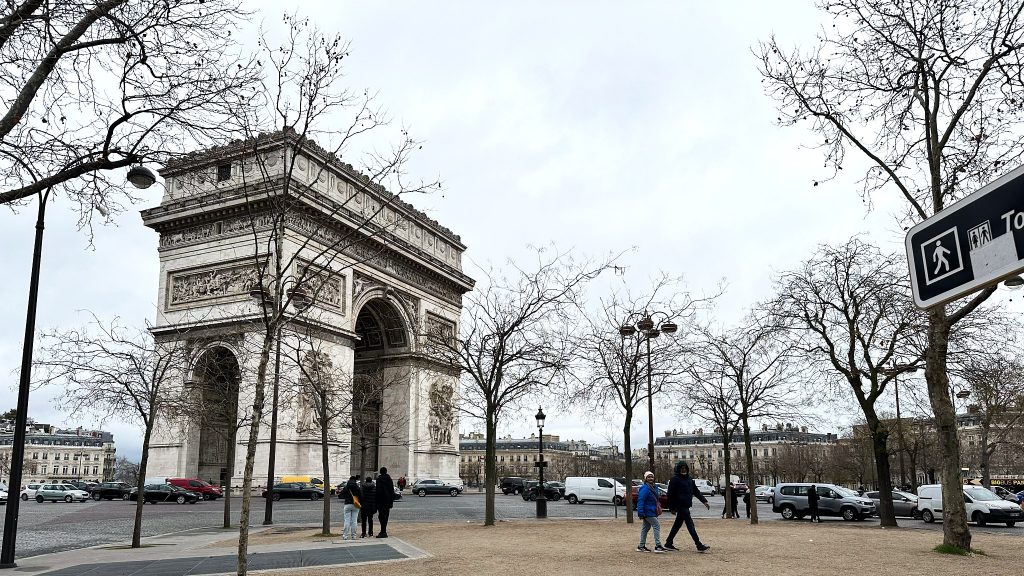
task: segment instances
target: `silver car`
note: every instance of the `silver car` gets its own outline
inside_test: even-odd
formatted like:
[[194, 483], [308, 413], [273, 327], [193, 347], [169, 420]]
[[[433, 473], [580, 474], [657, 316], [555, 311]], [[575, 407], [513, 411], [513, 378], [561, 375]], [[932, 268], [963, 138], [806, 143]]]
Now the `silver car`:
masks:
[[35, 500], [39, 503], [47, 501], [62, 501], [70, 503], [75, 501], [84, 502], [90, 499], [89, 493], [67, 484], [44, 484], [35, 492]]
[[833, 484], [815, 483], [784, 483], [777, 486], [774, 493], [773, 512], [781, 514], [784, 519], [802, 518], [810, 512], [808, 501], [809, 490], [813, 485], [819, 497], [818, 510], [820, 516], [840, 516], [846, 521], [861, 520], [876, 513], [875, 504], [869, 499], [860, 496], [854, 491]]
[[[901, 491], [893, 490], [892, 497], [895, 516], [910, 517], [917, 517], [917, 510], [918, 498], [916, 495]], [[876, 514], [880, 509], [880, 492], [876, 491], [865, 492], [864, 497], [872, 500], [876, 507]]]

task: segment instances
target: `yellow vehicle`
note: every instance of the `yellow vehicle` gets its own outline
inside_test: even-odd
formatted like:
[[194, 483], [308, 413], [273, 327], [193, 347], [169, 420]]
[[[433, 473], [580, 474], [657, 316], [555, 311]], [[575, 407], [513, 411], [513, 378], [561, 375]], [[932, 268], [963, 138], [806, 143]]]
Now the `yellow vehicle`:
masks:
[[325, 488], [323, 480], [319, 477], [304, 475], [285, 475], [287, 476], [282, 476], [278, 482], [283, 483], [295, 483], [299, 482], [304, 483], [309, 483], [322, 490]]

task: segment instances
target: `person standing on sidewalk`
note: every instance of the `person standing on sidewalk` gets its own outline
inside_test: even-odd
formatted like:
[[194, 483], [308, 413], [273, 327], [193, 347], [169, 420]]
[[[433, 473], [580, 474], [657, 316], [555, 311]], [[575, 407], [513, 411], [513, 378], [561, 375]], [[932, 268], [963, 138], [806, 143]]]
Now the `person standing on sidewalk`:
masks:
[[808, 503], [810, 510], [810, 519], [812, 523], [820, 523], [820, 520], [818, 508], [819, 496], [815, 485], [811, 485], [808, 490]]
[[674, 474], [668, 485], [667, 497], [669, 510], [675, 513], [676, 517], [665, 543], [664, 548], [668, 550], [679, 550], [673, 544], [675, 536], [684, 523], [698, 551], [703, 553], [711, 548], [702, 543], [696, 531], [690, 511], [692, 500], [695, 496], [710, 510], [710, 506], [707, 500], [698, 490], [692, 478], [690, 478], [688, 465], [681, 460], [674, 466]]
[[344, 520], [342, 536], [342, 540], [354, 540], [356, 531], [357, 517], [361, 503], [361, 497], [362, 493], [357, 480], [357, 476], [351, 476], [343, 488], [341, 496], [344, 502], [343, 516]]
[[364, 482], [361, 487], [362, 493], [362, 505], [360, 509], [361, 537], [364, 538], [368, 535], [373, 538], [373, 517], [376, 512], [376, 491], [374, 482], [370, 476], [366, 476]]
[[746, 517], [749, 519], [750, 518], [750, 514], [751, 494], [749, 488], [744, 494], [742, 499], [745, 506]]
[[381, 467], [376, 482], [376, 506], [380, 528], [376, 538], [388, 538], [387, 527], [389, 514], [393, 504], [395, 487], [391, 477], [388, 474], [387, 467]]
[[660, 494], [655, 482], [654, 473], [649, 471], [644, 473], [644, 482], [638, 489], [637, 502], [636, 506], [637, 516], [641, 519], [643, 524], [641, 528], [639, 545], [637, 547], [637, 552], [650, 552], [646, 545], [648, 531], [653, 529], [655, 546], [654, 553], [663, 553], [667, 550], [661, 544], [659, 515], [661, 511], [659, 505]]

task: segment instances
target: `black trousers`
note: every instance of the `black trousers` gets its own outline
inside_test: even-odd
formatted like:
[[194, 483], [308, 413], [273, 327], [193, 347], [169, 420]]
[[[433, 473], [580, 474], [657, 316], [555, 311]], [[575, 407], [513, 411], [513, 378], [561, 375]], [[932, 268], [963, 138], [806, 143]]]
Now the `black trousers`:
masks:
[[812, 521], [816, 520], [820, 520], [818, 506], [816, 502], [810, 505], [810, 518]]
[[361, 536], [366, 536], [367, 532], [371, 537], [373, 534], [373, 514], [368, 514], [365, 512], [365, 508], [360, 510], [361, 532]]
[[689, 508], [684, 508], [676, 511], [676, 516], [670, 531], [665, 541], [666, 545], [673, 544], [673, 540], [679, 530], [684, 523], [695, 545], [700, 546], [701, 542], [695, 528], [691, 513]]
[[378, 535], [387, 535], [387, 530], [388, 518], [390, 513], [390, 509], [386, 508], [379, 508], [377, 512], [380, 527]]

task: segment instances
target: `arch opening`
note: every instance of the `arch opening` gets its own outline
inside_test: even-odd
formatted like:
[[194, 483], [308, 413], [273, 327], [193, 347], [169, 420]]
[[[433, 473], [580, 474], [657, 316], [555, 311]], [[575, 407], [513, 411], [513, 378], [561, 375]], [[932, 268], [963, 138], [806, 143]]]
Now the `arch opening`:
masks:
[[194, 367], [193, 379], [197, 382], [203, 408], [199, 433], [198, 477], [216, 485], [225, 485], [234, 472], [233, 467], [236, 442], [240, 372], [238, 361], [234, 354], [224, 347], [215, 347], [203, 353]]

